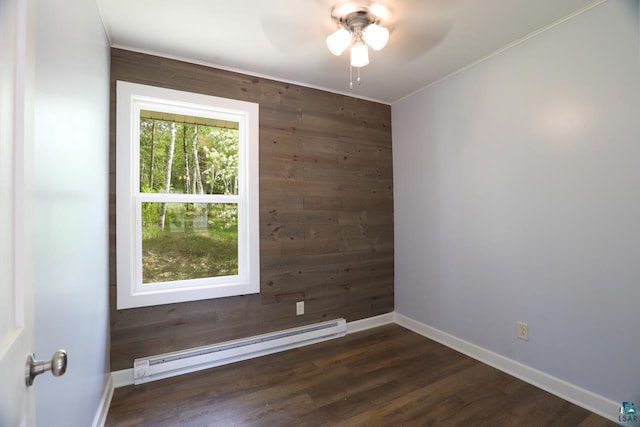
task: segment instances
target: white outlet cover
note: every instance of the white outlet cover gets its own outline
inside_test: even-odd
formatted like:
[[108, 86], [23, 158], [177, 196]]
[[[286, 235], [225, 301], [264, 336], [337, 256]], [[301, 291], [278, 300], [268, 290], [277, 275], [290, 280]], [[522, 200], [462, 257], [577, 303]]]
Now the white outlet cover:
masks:
[[527, 341], [529, 340], [529, 337], [528, 324], [523, 322], [518, 321], [517, 324], [517, 338]]

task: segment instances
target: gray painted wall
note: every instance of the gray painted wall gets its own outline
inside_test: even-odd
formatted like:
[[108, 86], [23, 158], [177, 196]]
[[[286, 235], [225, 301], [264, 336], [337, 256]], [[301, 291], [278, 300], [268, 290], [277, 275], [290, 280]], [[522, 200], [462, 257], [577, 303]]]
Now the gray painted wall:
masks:
[[100, 403], [108, 372], [108, 168], [109, 70], [110, 52], [95, 1], [75, 0], [40, 1], [36, 2], [37, 33], [36, 38], [36, 74], [34, 128], [34, 215], [35, 231], [34, 253], [36, 269], [34, 275], [35, 305], [35, 353], [40, 359], [49, 358], [57, 348], [67, 349], [69, 357], [68, 372], [59, 378], [44, 374], [36, 380], [36, 414], [39, 426], [88, 426], [92, 424]]
[[[392, 105], [394, 165], [396, 280], [396, 312], [616, 401], [640, 401], [640, 123], [640, 73], [637, 0], [610, 0], [445, 80]], [[515, 339], [517, 320], [529, 322], [530, 342]]]

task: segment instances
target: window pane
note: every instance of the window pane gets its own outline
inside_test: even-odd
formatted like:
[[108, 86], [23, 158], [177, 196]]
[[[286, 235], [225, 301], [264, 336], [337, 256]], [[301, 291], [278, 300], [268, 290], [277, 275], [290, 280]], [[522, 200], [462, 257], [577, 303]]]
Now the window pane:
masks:
[[142, 249], [143, 283], [151, 283], [235, 275], [238, 274], [238, 225], [237, 204], [169, 203], [142, 202]]
[[[179, 115], [175, 115], [142, 110], [140, 122], [140, 191], [148, 193], [199, 194], [238, 194], [238, 123], [234, 122]], [[176, 120], [165, 120], [170, 117]], [[165, 117], [160, 119], [152, 117]]]

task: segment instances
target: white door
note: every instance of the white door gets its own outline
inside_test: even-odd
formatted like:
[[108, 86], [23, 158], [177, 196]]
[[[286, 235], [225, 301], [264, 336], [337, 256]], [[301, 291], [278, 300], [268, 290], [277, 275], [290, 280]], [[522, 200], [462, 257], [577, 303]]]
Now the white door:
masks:
[[31, 261], [29, 192], [31, 171], [29, 165], [31, 141], [33, 103], [31, 97], [33, 85], [33, 33], [31, 0], [0, 0], [0, 426], [29, 426], [35, 424], [33, 393], [25, 384], [25, 365], [27, 355], [33, 347], [33, 299], [31, 274], [33, 270]]

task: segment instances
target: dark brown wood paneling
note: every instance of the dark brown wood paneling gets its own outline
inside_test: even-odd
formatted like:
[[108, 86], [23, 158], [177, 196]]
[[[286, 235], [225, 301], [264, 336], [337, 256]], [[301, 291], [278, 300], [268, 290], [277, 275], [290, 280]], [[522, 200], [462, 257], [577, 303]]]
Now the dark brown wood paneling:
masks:
[[[110, 202], [111, 370], [131, 368], [134, 358], [229, 340], [339, 317], [352, 321], [393, 311], [393, 214], [391, 125], [390, 106], [309, 88], [119, 49], [113, 49], [111, 67], [111, 123]], [[115, 80], [120, 80], [260, 103], [260, 200], [261, 294], [125, 310], [115, 310]], [[295, 316], [295, 301], [305, 300], [306, 315]]]

